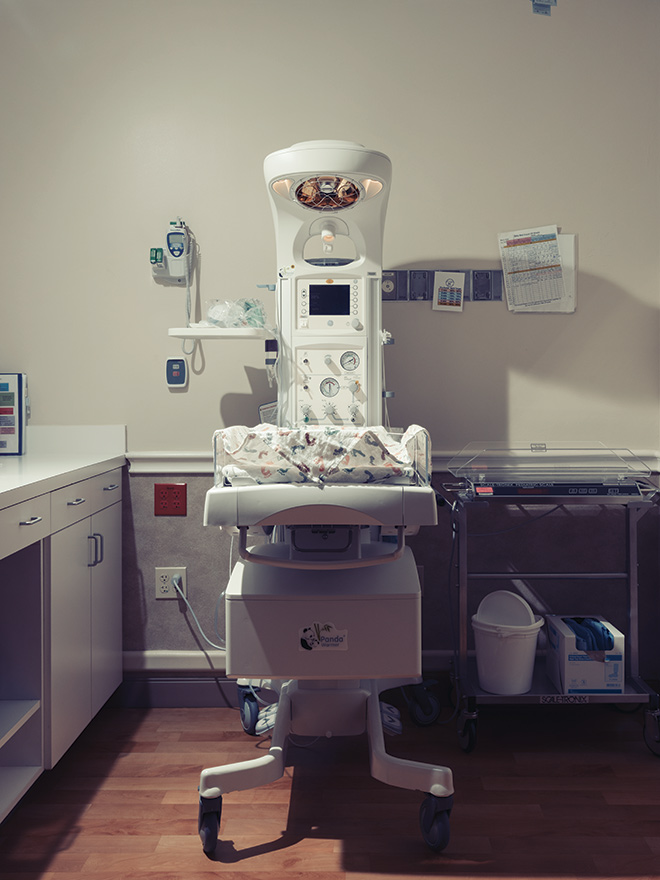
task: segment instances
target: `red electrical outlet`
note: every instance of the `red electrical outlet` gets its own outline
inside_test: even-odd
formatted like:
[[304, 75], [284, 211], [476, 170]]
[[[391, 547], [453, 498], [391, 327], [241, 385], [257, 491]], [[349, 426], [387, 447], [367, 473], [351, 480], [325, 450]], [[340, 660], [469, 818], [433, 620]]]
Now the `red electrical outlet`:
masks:
[[156, 483], [154, 486], [154, 516], [187, 516], [187, 483]]

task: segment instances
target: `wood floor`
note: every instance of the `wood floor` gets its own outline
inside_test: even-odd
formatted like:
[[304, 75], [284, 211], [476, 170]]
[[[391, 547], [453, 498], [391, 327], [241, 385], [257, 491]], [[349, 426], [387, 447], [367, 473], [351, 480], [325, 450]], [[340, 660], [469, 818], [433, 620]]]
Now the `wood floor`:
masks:
[[204, 856], [197, 833], [197, 788], [200, 768], [261, 755], [269, 740], [248, 737], [242, 731], [236, 709], [104, 709], [53, 771], [46, 772], [0, 828], [0, 879], [5, 880], [132, 880], [138, 878], [165, 880], [265, 880], [411, 878], [426, 875], [467, 878], [605, 878], [660, 877], [660, 760], [646, 748], [642, 736], [643, 713], [621, 714], [611, 706], [582, 707], [480, 707], [476, 750], [467, 755], [459, 748], [453, 723], [417, 729], [406, 718], [403, 736], [387, 738], [389, 752], [452, 767], [456, 791], [449, 846], [436, 854], [424, 845], [417, 823], [421, 794], [388, 787], [370, 778], [364, 738], [323, 740], [306, 748], [290, 747], [286, 777], [261, 789], [225, 795], [220, 839], [213, 859]]

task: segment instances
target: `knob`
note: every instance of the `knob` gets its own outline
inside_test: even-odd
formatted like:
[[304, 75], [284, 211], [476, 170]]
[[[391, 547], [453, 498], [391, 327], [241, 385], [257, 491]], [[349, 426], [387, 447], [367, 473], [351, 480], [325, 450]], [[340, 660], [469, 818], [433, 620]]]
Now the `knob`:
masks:
[[363, 325], [362, 324], [358, 318], [354, 318], [351, 322], [351, 326], [356, 330], [359, 331], [363, 329]]
[[360, 383], [356, 380], [352, 380], [348, 385], [348, 390], [352, 392], [354, 394], [358, 392], [360, 388]]
[[324, 357], [324, 362], [326, 365], [330, 365], [332, 362], [332, 357], [330, 354], [326, 354]]

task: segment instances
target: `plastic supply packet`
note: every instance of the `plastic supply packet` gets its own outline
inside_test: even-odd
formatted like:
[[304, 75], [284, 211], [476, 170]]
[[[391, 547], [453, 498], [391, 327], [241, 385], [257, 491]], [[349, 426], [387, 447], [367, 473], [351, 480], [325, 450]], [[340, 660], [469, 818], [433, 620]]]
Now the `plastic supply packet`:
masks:
[[207, 320], [209, 325], [214, 326], [232, 328], [250, 327], [263, 328], [267, 326], [265, 309], [263, 303], [257, 299], [243, 298], [235, 301], [210, 300], [207, 304]]

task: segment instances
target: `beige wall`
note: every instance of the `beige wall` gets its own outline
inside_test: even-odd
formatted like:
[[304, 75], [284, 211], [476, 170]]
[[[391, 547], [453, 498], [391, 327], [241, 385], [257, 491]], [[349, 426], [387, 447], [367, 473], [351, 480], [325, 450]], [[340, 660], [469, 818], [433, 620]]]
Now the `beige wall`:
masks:
[[261, 169], [265, 154], [300, 140], [327, 137], [352, 139], [389, 154], [395, 170], [384, 244], [386, 268], [497, 267], [497, 232], [556, 222], [579, 239], [578, 309], [575, 315], [512, 315], [502, 303], [467, 304], [461, 316], [432, 313], [428, 303], [385, 304], [384, 321], [397, 343], [387, 354], [388, 386], [398, 393], [389, 410], [393, 424], [423, 422], [431, 429], [435, 451], [451, 451], [474, 439], [594, 439], [643, 451], [658, 449], [660, 347], [658, 320], [660, 10], [657, 0], [561, 0], [550, 18], [533, 15], [530, 0], [187, 0], [7, 0], [0, 5], [0, 189], [4, 214], [0, 307], [0, 369], [29, 373], [35, 424], [127, 423], [130, 451], [209, 450], [212, 431], [224, 424], [257, 421], [256, 406], [275, 395], [265, 381], [261, 343], [205, 343], [195, 359], [188, 393], [171, 394], [164, 383], [165, 359], [181, 351], [166, 329], [183, 323], [184, 295], [151, 283], [148, 248], [160, 243], [169, 219], [181, 214], [194, 230], [202, 252], [199, 300], [256, 295], [255, 285], [274, 281], [274, 235]]

